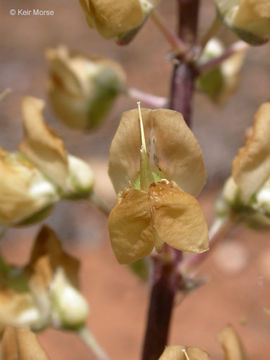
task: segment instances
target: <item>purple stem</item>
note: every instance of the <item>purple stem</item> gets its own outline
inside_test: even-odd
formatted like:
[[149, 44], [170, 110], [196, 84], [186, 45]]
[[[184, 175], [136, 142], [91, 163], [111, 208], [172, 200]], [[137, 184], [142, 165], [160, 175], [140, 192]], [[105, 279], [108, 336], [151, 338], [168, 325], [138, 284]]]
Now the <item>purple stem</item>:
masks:
[[[143, 348], [142, 360], [158, 360], [164, 349], [167, 344], [168, 340], [175, 296], [180, 287], [181, 279], [177, 270], [182, 258], [182, 253], [166, 246], [164, 251], [170, 252], [169, 261], [167, 256], [158, 256], [153, 262], [153, 281], [151, 289], [147, 323]], [[171, 109], [181, 112], [189, 126], [191, 125], [191, 111], [194, 88], [194, 84], [197, 74], [193, 65], [192, 61], [183, 60], [179, 57], [178, 62], [175, 66], [173, 71], [171, 91], [169, 105]], [[200, 0], [177, 0], [179, 8], [178, 15], [178, 37], [192, 50], [197, 38], [197, 28]]]

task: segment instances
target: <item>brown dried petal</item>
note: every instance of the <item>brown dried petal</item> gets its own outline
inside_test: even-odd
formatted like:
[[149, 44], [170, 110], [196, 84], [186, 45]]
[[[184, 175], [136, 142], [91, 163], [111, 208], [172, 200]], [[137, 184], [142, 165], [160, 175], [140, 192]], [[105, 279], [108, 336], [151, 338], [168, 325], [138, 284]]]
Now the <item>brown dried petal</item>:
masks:
[[46, 175], [54, 182], [58, 185], [64, 187], [68, 173], [68, 168], [67, 155], [61, 138], [45, 124], [42, 114], [42, 111], [44, 107], [44, 101], [31, 97], [27, 97], [23, 99], [22, 105], [22, 109], [24, 120], [24, 138], [20, 145], [19, 149], [23, 153]]
[[155, 229], [159, 238], [174, 248], [182, 251], [186, 251], [198, 253], [208, 250], [208, 229], [206, 221], [200, 205], [194, 197], [184, 192], [173, 182], [168, 183], [164, 182], [150, 184], [149, 192], [151, 203]]
[[[176, 111], [163, 109], [153, 110], [143, 109], [142, 112], [146, 141], [151, 165], [157, 172], [160, 170], [165, 178], [169, 180], [174, 180], [184, 191], [194, 195], [198, 195], [205, 183], [206, 177], [206, 173], [203, 159], [200, 147], [196, 139], [186, 124], [181, 114], [177, 113]], [[130, 186], [138, 176], [140, 168], [140, 146], [141, 146], [138, 114], [138, 110], [132, 110], [127, 112], [123, 113], [118, 129], [113, 139], [110, 151], [109, 168], [109, 174], [117, 194], [122, 189]]]
[[252, 134], [248, 137], [244, 146], [239, 151], [233, 163], [232, 175], [237, 185], [239, 186], [243, 200], [247, 202], [254, 193], [258, 191], [263, 184], [270, 176], [270, 102], [268, 103], [264, 103], [259, 109], [255, 116], [253, 130]]
[[120, 195], [119, 202], [112, 210], [109, 217], [109, 232], [113, 250], [119, 263], [126, 264], [133, 262], [150, 254], [154, 246], [154, 241], [152, 221], [148, 193], [131, 188]]
[[226, 326], [218, 335], [218, 340], [220, 343], [223, 349], [225, 355], [225, 359], [228, 360], [248, 360], [244, 350], [243, 346], [239, 337], [235, 330], [232, 326]]
[[164, 351], [159, 360], [187, 360], [187, 359], [183, 351], [184, 350], [186, 350], [189, 360], [209, 360], [209, 356], [207, 353], [200, 349], [195, 347], [190, 347], [186, 348], [183, 346], [178, 345], [176, 346], [168, 346]]
[[78, 281], [79, 261], [75, 258], [65, 252], [62, 248], [60, 240], [54, 232], [48, 226], [43, 226], [36, 238], [32, 251], [29, 263], [25, 268], [26, 273], [32, 278], [38, 279], [40, 285], [47, 287], [51, 282], [56, 271], [59, 267], [63, 268], [66, 275], [70, 282], [76, 287], [78, 286]]
[[144, 14], [139, 0], [91, 0], [80, 0], [81, 5], [85, 13], [88, 23], [90, 27], [96, 27], [101, 35], [106, 38], [114, 38], [136, 28], [141, 25], [144, 20]]
[[36, 335], [27, 329], [20, 328], [16, 329], [11, 327], [7, 327], [4, 333], [2, 342], [1, 353], [1, 359], [4, 360], [48, 360], [47, 355], [41, 347], [37, 340]]

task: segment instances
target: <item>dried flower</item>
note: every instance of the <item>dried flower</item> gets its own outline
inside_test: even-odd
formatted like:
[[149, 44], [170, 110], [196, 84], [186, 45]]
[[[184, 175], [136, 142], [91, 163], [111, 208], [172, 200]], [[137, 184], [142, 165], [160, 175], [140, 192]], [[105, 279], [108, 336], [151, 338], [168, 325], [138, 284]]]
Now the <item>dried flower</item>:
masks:
[[225, 360], [248, 360], [242, 343], [240, 338], [237, 333], [233, 327], [229, 325], [229, 326], [225, 327], [218, 335], [218, 340], [222, 347], [225, 355]]
[[19, 328], [7, 327], [4, 332], [1, 347], [1, 359], [4, 360], [49, 360], [46, 354], [42, 348], [37, 340], [36, 335], [29, 330], [24, 328]]
[[65, 124], [72, 128], [87, 130], [95, 129], [100, 125], [119, 94], [125, 91], [125, 86], [126, 76], [121, 66], [117, 63], [109, 59], [94, 57], [89, 57], [74, 53], [70, 53], [67, 48], [63, 47], [58, 47], [60, 48], [47, 50], [46, 55], [49, 65], [50, 76], [49, 83], [49, 95], [54, 111]]
[[229, 1], [225, 0], [215, 0], [215, 1], [219, 15], [225, 24], [237, 34], [240, 38], [253, 45], [260, 44], [270, 40], [270, 4], [268, 0], [233, 0]]
[[227, 207], [228, 211], [232, 210], [236, 212], [240, 212], [249, 220], [253, 219], [262, 224], [269, 226], [270, 204], [270, 114], [270, 103], [264, 103], [259, 109], [255, 115], [253, 127], [248, 131], [245, 144], [239, 151], [233, 162], [232, 175], [227, 181], [223, 190], [222, 199]]
[[[248, 360], [246, 355], [241, 341], [235, 329], [231, 326], [226, 326], [218, 335], [218, 340], [221, 345], [225, 355], [225, 360]], [[164, 351], [159, 360], [210, 360], [209, 355], [204, 351], [198, 348], [194, 347], [186, 347], [177, 345], [166, 347]]]
[[87, 20], [88, 24], [91, 28], [96, 28], [103, 37], [107, 39], [115, 38], [120, 39], [124, 37], [131, 40], [138, 30], [143, 24], [149, 14], [158, 3], [160, 0], [128, 0], [130, 1], [122, 0], [79, 0]]
[[36, 168], [26, 159], [18, 153], [9, 153], [0, 148], [0, 186], [1, 190], [0, 195], [0, 224], [4, 226], [13, 226], [27, 222], [29, 223], [34, 222], [47, 215], [52, 210], [53, 206], [59, 199], [56, 187]]
[[[223, 62], [218, 66], [201, 74], [199, 78], [199, 85], [200, 89], [206, 93], [214, 103], [222, 103], [226, 101], [236, 90], [238, 86], [239, 82], [240, 72], [243, 66], [244, 60], [245, 60], [246, 50], [243, 50], [236, 53]], [[213, 38], [208, 43], [200, 60], [202, 64], [221, 55], [225, 51], [224, 47], [222, 43], [219, 39]]]
[[78, 287], [78, 272], [79, 264], [78, 260], [67, 254], [62, 250], [60, 242], [52, 230], [47, 227], [43, 227], [37, 236], [28, 265], [22, 268], [7, 265], [2, 261], [0, 269], [1, 274], [0, 293], [0, 323], [2, 327], [9, 325], [14, 326], [27, 326], [34, 330], [38, 330], [48, 326], [52, 326], [71, 329], [77, 329], [84, 325], [88, 314], [88, 309], [86, 301], [79, 292]]
[[163, 353], [160, 357], [159, 360], [208, 360], [210, 359], [208, 354], [204, 351], [198, 348], [194, 347], [186, 347], [178, 345], [174, 346], [170, 346], [166, 347]]
[[111, 212], [109, 219], [109, 229], [112, 246], [118, 261], [122, 263], [130, 263], [144, 257], [150, 253], [155, 246], [157, 250], [162, 248], [164, 242], [177, 249], [185, 251], [200, 252], [208, 250], [208, 233], [205, 218], [197, 201], [193, 196], [198, 195], [205, 182], [205, 168], [199, 144], [179, 113], [171, 110], [145, 110], [141, 114], [136, 110], [129, 111], [123, 114], [119, 127], [112, 142], [110, 151], [109, 174], [115, 189], [118, 194], [118, 202]]
[[84, 196], [89, 197], [93, 189], [93, 174], [89, 166], [80, 160], [69, 155], [67, 153], [62, 140], [57, 134], [46, 125], [42, 115], [42, 111], [44, 107], [43, 101], [32, 97], [25, 97], [22, 106], [24, 121], [24, 138], [19, 147], [20, 151], [42, 172], [47, 176], [50, 181], [59, 187], [61, 196], [70, 198]]

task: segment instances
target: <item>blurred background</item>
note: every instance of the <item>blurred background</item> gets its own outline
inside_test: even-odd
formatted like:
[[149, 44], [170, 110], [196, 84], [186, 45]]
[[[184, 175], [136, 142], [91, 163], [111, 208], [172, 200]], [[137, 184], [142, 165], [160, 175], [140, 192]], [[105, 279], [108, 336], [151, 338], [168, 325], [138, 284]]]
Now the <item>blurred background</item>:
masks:
[[[48, 70], [44, 55], [45, 49], [63, 44], [72, 49], [93, 55], [109, 56], [122, 64], [128, 76], [128, 85], [161, 96], [168, 96], [172, 64], [166, 60], [168, 45], [150, 20], [146, 24], [132, 43], [126, 47], [119, 47], [112, 41], [103, 40], [95, 31], [89, 29], [77, 0], [2, 0], [0, 4], [0, 91], [10, 87], [13, 91], [0, 103], [0, 146], [14, 151], [22, 135], [21, 99], [26, 94], [47, 100], [46, 93]], [[270, 307], [270, 255], [269, 232], [258, 233], [240, 226], [210, 256], [200, 273], [208, 279], [206, 284], [188, 297], [180, 306], [176, 306], [171, 332], [171, 343], [200, 346], [208, 351], [214, 360], [222, 359], [222, 353], [216, 340], [216, 333], [228, 323], [232, 323], [241, 334], [251, 359], [269, 360], [269, 348], [270, 317], [264, 313], [263, 308]], [[61, 203], [46, 222], [59, 234], [68, 250], [79, 257], [82, 262], [81, 271], [82, 289], [91, 306], [89, 326], [113, 360], [138, 359], [141, 345], [147, 306], [148, 287], [123, 267], [117, 264], [110, 247], [106, 225], [106, 218], [89, 203]], [[245, 129], [252, 124], [253, 115], [260, 104], [269, 99], [270, 45], [250, 49], [248, 53], [237, 91], [223, 106], [219, 107], [210, 102], [202, 93], [195, 95], [193, 128], [203, 150], [208, 174], [208, 184], [199, 199], [210, 225], [213, 218], [213, 203], [225, 178], [230, 174], [232, 160], [243, 142]], [[119, 122], [121, 112], [135, 107], [135, 101], [122, 96], [118, 100], [101, 128], [89, 134], [66, 128], [55, 116], [48, 105], [45, 111], [46, 121], [61, 134], [70, 153], [83, 158], [93, 167], [96, 175], [96, 190], [108, 204], [114, 204], [115, 197], [107, 173], [107, 163], [110, 144]], [[69, 360], [92, 359], [91, 355], [75, 335], [61, 333], [54, 330], [46, 330], [39, 338], [52, 359], [62, 359]], [[28, 228], [9, 231], [2, 243], [2, 250], [10, 261], [21, 265], [27, 260], [34, 236], [38, 229], [38, 225]], [[159, 11], [164, 20], [173, 30], [176, 26], [176, 1], [168, 0], [161, 4]], [[215, 9], [211, 0], [202, 0], [200, 31], [204, 31], [213, 19]], [[29, 9], [37, 8], [55, 11], [53, 16], [10, 16], [10, 9]], [[228, 43], [236, 39], [222, 27], [218, 34]]]

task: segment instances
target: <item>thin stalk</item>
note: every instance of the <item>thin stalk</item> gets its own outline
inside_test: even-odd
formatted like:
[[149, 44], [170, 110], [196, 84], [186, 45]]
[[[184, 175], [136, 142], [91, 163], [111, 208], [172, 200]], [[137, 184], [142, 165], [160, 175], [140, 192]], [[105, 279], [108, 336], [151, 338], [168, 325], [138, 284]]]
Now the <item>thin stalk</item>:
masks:
[[92, 352], [96, 358], [98, 360], [110, 360], [109, 356], [108, 356], [98, 343], [88, 328], [84, 327], [78, 331], [78, 335], [80, 338], [84, 343]]
[[4, 237], [8, 230], [8, 227], [2, 227], [0, 230], [0, 240]]
[[109, 215], [111, 210], [98, 195], [94, 192], [93, 192], [90, 197], [90, 201], [95, 204], [96, 207], [106, 216], [108, 216]]
[[[177, 271], [182, 258], [182, 253], [173, 249], [165, 247], [165, 251], [170, 253], [169, 262], [165, 252], [153, 260], [153, 280], [151, 286], [147, 322], [143, 347], [142, 360], [157, 360], [160, 356], [167, 344], [169, 335], [171, 319], [175, 300], [175, 296], [179, 288], [181, 281], [181, 274]], [[179, 61], [174, 68], [173, 72], [169, 106], [172, 109], [182, 113], [188, 125], [191, 126], [191, 110], [194, 91], [194, 84], [197, 74], [192, 62], [186, 60], [187, 56], [179, 57], [175, 59]], [[196, 43], [200, 0], [177, 0], [178, 6], [178, 28], [177, 37], [184, 43], [186, 49], [192, 49]]]
[[165, 38], [171, 46], [173, 50], [179, 53], [180, 53], [184, 52], [185, 46], [181, 39], [178, 38], [164, 23], [162, 19], [159, 14], [155, 11], [152, 11], [151, 16], [151, 18], [154, 23]]
[[239, 52], [248, 50], [250, 46], [246, 43], [242, 41], [238, 41], [233, 44], [221, 55], [209, 61], [198, 66], [198, 71], [201, 73], [212, 69], [216, 67], [229, 58], [233, 55]]
[[168, 99], [163, 97], [161, 97], [148, 93], [142, 91], [138, 89], [133, 88], [129, 88], [127, 94], [130, 97], [137, 100], [138, 101], [140, 101], [151, 107], [160, 108], [167, 107], [168, 105]]
[[218, 18], [216, 16], [215, 18], [210, 26], [202, 38], [200, 44], [200, 55], [211, 38], [213, 38], [217, 32], [220, 27], [221, 24]]

